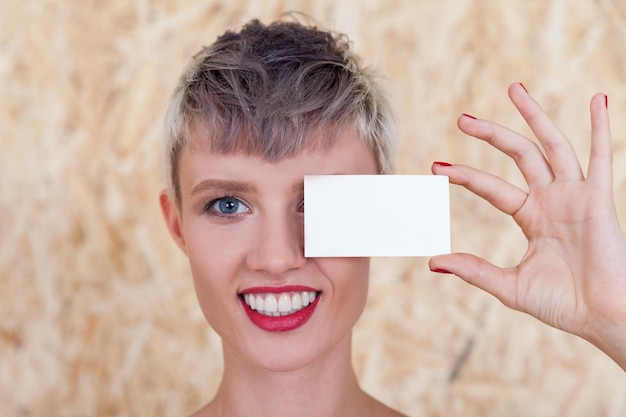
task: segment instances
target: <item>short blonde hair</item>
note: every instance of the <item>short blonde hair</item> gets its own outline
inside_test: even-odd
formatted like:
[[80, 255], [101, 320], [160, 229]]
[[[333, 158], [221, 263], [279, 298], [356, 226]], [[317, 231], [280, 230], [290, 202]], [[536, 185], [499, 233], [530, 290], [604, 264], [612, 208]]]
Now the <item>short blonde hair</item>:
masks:
[[377, 74], [361, 66], [360, 59], [351, 50], [347, 36], [323, 30], [294, 21], [279, 21], [266, 25], [253, 19], [237, 32], [227, 31], [212, 44], [196, 54], [183, 74], [171, 97], [165, 120], [165, 163], [169, 191], [180, 202], [178, 163], [181, 150], [191, 143], [192, 133], [203, 141], [200, 145], [220, 153], [243, 153], [262, 156], [268, 160], [279, 160], [293, 155], [306, 148], [331, 147], [342, 128], [354, 129], [370, 148], [377, 160], [379, 172], [384, 174], [393, 172], [395, 140], [395, 125], [389, 103], [377, 81]]

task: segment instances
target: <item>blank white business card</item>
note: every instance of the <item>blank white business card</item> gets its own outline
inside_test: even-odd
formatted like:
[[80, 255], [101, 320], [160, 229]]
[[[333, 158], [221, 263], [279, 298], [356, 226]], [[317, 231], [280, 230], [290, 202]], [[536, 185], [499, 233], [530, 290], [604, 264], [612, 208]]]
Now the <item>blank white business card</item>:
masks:
[[450, 252], [449, 180], [447, 176], [421, 175], [313, 175], [304, 177], [304, 213], [305, 257], [345, 257], [432, 256]]

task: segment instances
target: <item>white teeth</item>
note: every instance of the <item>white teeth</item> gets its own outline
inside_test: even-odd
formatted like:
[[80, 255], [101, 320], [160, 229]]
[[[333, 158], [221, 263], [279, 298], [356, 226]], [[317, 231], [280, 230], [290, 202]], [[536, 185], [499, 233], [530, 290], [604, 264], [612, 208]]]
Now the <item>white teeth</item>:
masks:
[[271, 313], [278, 312], [278, 305], [276, 297], [272, 294], [268, 294], [265, 298], [264, 303], [264, 310], [267, 312]]
[[302, 298], [300, 293], [296, 292], [291, 297], [291, 309], [298, 310], [302, 308]]
[[292, 308], [291, 309], [292, 304], [290, 295], [287, 293], [283, 293], [279, 296], [278, 303], [278, 311], [282, 313], [284, 313], [289, 312]]
[[246, 304], [253, 310], [255, 310], [262, 314], [277, 317], [292, 314], [306, 307], [316, 299], [318, 293], [314, 291], [303, 291], [301, 292], [288, 292], [277, 294], [268, 293], [262, 294], [244, 294], [243, 298]]

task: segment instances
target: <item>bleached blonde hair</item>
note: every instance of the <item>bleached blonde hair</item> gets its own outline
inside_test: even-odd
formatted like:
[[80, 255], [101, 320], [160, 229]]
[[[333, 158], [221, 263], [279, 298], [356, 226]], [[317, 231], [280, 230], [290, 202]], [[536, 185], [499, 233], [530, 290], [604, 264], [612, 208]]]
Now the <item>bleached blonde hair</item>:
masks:
[[354, 129], [371, 150], [377, 160], [379, 173], [392, 173], [396, 132], [390, 105], [379, 83], [377, 74], [362, 65], [358, 56], [351, 51], [348, 36], [293, 21], [278, 21], [267, 25], [253, 19], [237, 32], [227, 31], [213, 43], [196, 54], [182, 76], [171, 97], [165, 120], [165, 160], [168, 188], [176, 200], [180, 201], [178, 165], [181, 150], [194, 139], [194, 146], [208, 146], [211, 151], [226, 154], [243, 153], [261, 156], [271, 161], [289, 157], [307, 148], [331, 148], [342, 129]]

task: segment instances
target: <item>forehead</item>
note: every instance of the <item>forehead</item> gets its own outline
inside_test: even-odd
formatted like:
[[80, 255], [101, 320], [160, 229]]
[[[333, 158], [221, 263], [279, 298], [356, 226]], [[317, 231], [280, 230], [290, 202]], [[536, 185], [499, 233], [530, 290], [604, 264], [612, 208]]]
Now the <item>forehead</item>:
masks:
[[182, 195], [187, 194], [198, 183], [207, 179], [225, 179], [253, 183], [266, 183], [275, 184], [302, 181], [304, 175], [331, 174], [377, 174], [377, 162], [372, 151], [368, 147], [356, 134], [351, 131], [347, 131], [338, 135], [336, 142], [328, 148], [322, 148], [304, 149], [290, 156], [277, 160], [270, 160], [258, 155], [250, 155], [242, 152], [228, 153], [218, 153], [204, 147], [186, 146], [181, 153], [179, 163], [180, 184]]

